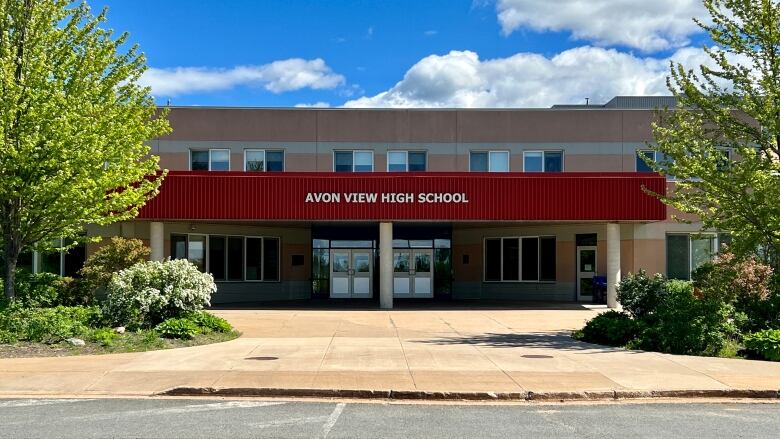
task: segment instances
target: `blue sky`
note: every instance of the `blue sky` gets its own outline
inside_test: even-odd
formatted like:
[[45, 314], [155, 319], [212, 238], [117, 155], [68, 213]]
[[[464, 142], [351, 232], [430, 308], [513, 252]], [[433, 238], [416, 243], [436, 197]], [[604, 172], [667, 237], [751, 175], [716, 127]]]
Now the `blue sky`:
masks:
[[169, 100], [176, 105], [273, 106], [306, 105], [396, 107], [488, 107], [543, 106], [584, 101], [585, 96], [600, 102], [616, 94], [666, 94], [663, 83], [670, 59], [695, 64], [703, 59], [699, 48], [706, 39], [691, 23], [690, 15], [703, 15], [697, 0], [658, 0], [649, 6], [644, 0], [417, 0], [377, 1], [247, 0], [89, 0], [94, 10], [109, 6], [108, 25], [116, 31], [129, 31], [131, 41], [139, 44], [151, 69], [144, 78], [160, 104]]

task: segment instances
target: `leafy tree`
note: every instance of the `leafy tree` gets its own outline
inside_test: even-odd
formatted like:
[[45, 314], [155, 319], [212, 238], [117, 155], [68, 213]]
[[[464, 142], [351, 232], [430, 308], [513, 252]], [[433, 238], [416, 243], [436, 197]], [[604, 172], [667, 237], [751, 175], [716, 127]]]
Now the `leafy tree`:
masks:
[[94, 17], [86, 3], [74, 5], [71, 0], [0, 0], [0, 219], [4, 266], [4, 289], [7, 297], [13, 299], [15, 267], [20, 252], [33, 249], [50, 250], [56, 238], [78, 236], [87, 224], [103, 225], [133, 217], [148, 199], [156, 194], [162, 179], [157, 157], [149, 155], [150, 149], [145, 142], [170, 131], [165, 113], [158, 113], [148, 89], [139, 85], [138, 80], [145, 69], [145, 60], [135, 45], [124, 51], [127, 33], [115, 38], [111, 30], [103, 29], [107, 10]]
[[[732, 232], [733, 240], [731, 248], [739, 257], [755, 253], [778, 268], [780, 249], [780, 116], [780, 3], [768, 0], [703, 0], [711, 18], [711, 24], [695, 19], [696, 23], [708, 33], [715, 45], [704, 49], [711, 60], [695, 69], [687, 69], [681, 64], [672, 63], [667, 85], [679, 102], [675, 109], [661, 112], [654, 129], [656, 160], [647, 160], [658, 172], [676, 177], [676, 187], [661, 200], [680, 211], [700, 218], [704, 227]], [[733, 151], [732, 161], [725, 160], [724, 148]]]

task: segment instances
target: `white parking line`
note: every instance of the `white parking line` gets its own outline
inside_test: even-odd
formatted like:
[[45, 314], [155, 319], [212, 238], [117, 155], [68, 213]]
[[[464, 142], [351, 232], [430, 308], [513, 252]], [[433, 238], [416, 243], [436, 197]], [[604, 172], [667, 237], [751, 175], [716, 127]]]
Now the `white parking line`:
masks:
[[307, 417], [291, 418], [279, 420], [270, 421], [261, 423], [251, 423], [247, 424], [248, 427], [259, 428], [259, 429], [284, 425], [297, 424], [320, 422], [326, 421], [329, 418], [325, 416], [318, 416], [316, 417]]
[[88, 401], [92, 401], [95, 399], [26, 399], [22, 400], [5, 401], [0, 402], [0, 408], [26, 407], [47, 405], [56, 404], [63, 404], [77, 402]]
[[216, 403], [188, 405], [168, 408], [160, 408], [95, 414], [75, 417], [69, 419], [114, 419], [118, 417], [161, 415], [189, 413], [232, 409], [241, 408], [249, 408], [270, 406], [287, 404], [284, 402], [269, 402], [247, 401], [228, 401]]
[[346, 403], [338, 403], [329, 417], [323, 426], [320, 435], [316, 437], [322, 439], [326, 439], [328, 435], [338, 420], [344, 409]]

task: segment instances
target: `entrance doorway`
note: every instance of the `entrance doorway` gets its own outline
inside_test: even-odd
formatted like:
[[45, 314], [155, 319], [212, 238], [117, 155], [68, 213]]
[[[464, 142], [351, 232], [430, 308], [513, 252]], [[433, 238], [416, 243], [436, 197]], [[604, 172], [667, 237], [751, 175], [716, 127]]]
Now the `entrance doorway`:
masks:
[[372, 298], [373, 270], [373, 252], [369, 249], [331, 249], [331, 271], [330, 276], [331, 280], [330, 293], [331, 298]]
[[596, 263], [597, 259], [597, 246], [577, 246], [577, 299], [580, 301], [592, 301], [594, 289], [593, 278], [597, 269]]
[[433, 270], [432, 265], [433, 253], [433, 249], [415, 249], [403, 250], [395, 249], [393, 255], [393, 296], [397, 298], [429, 298], [433, 297]]

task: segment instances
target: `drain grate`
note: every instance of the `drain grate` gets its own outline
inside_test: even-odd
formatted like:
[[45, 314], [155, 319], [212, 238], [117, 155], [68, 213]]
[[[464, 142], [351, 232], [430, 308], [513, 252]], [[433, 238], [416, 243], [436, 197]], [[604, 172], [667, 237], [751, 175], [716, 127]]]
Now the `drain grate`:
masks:
[[536, 359], [546, 359], [553, 358], [553, 356], [549, 355], [529, 354], [528, 354], [520, 356], [523, 358]]
[[257, 357], [250, 357], [244, 359], [246, 360], [267, 361], [278, 360], [278, 357], [268, 356], [261, 356]]

